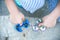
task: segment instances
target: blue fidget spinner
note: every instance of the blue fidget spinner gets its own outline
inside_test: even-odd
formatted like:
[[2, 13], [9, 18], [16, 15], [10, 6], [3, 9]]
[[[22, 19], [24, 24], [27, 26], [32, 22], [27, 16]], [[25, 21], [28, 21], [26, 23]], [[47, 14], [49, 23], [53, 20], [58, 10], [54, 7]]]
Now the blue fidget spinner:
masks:
[[24, 31], [22, 29], [24, 26], [24, 28], [28, 28], [29, 23], [28, 19], [26, 19], [24, 20], [22, 25], [18, 24], [16, 26], [16, 30], [20, 32]]

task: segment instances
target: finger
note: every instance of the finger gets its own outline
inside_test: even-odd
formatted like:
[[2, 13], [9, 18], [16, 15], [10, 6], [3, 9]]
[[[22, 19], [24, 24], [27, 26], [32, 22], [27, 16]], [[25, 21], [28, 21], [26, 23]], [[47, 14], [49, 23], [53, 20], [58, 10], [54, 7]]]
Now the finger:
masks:
[[49, 28], [51, 27], [47, 24], [49, 23], [43, 23], [44, 26], [48, 28]]
[[39, 26], [43, 26], [42, 25], [46, 27], [48, 26], [43, 23], [45, 22], [41, 23], [40, 22]]
[[21, 18], [20, 25], [24, 24], [23, 23], [23, 20]]
[[41, 23], [37, 26], [39, 26], [43, 25], [43, 23]]

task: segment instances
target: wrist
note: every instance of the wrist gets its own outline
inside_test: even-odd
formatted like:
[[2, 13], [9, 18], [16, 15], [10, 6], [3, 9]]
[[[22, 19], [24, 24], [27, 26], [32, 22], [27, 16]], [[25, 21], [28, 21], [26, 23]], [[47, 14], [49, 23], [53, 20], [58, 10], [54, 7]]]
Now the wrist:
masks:
[[54, 13], [49, 15], [52, 19], [57, 20], [59, 16], [60, 15], [58, 15]]
[[22, 14], [21, 12], [14, 12], [16, 13], [13, 12], [9, 14], [12, 15], [16, 15], [14, 16]]
[[59, 9], [60, 11], [59, 6], [57, 6], [49, 15], [52, 17], [50, 18], [56, 19], [60, 16], [60, 12]]
[[14, 16], [18, 15], [18, 13], [13, 14], [13, 13], [9, 15]]

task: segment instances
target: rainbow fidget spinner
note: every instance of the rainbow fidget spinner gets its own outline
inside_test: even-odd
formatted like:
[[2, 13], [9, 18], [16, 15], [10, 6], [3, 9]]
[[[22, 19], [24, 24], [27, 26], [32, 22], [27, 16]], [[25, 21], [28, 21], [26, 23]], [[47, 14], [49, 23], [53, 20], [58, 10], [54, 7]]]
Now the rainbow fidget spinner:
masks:
[[38, 19], [33, 27], [34, 32], [35, 31], [42, 30], [40, 31], [45, 31], [46, 30], [46, 26], [42, 25], [40, 26], [38, 25], [44, 21], [42, 19]]

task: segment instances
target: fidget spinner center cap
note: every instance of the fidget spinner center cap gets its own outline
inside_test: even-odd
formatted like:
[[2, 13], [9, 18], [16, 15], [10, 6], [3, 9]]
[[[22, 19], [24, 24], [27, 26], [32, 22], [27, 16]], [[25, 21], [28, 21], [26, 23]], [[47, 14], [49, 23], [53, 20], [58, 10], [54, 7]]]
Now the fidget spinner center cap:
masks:
[[42, 31], [44, 31], [48, 28], [47, 27], [43, 25], [38, 28]]
[[37, 26], [33, 26], [33, 29], [34, 31], [38, 31], [39, 29]]

